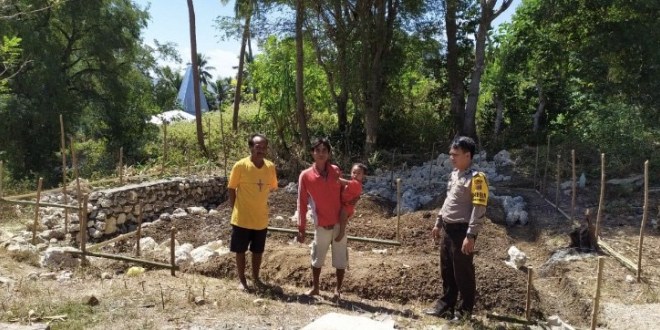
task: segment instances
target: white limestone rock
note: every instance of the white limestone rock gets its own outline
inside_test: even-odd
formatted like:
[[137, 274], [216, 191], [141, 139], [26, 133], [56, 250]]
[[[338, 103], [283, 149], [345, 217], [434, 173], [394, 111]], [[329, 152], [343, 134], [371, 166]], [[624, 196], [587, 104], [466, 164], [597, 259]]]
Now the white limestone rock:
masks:
[[509, 260], [505, 261], [505, 265], [506, 264], [511, 267], [517, 269], [519, 269], [525, 265], [527, 258], [525, 253], [521, 251], [515, 246], [511, 246], [508, 250]]

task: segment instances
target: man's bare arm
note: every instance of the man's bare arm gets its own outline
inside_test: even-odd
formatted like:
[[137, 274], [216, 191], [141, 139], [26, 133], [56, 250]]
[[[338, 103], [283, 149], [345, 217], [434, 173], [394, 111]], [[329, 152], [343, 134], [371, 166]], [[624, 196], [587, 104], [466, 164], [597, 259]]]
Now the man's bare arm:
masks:
[[233, 209], [235, 203], [236, 197], [236, 189], [230, 188], [228, 188], [229, 202], [230, 208]]

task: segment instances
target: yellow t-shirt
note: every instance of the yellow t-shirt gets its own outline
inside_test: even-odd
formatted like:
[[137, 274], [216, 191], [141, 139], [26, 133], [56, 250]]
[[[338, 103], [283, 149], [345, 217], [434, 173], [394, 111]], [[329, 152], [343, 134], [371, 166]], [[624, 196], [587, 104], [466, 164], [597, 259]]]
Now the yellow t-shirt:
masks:
[[276, 170], [274, 164], [268, 160], [264, 160], [264, 164], [261, 168], [257, 168], [252, 162], [249, 156], [240, 160], [233, 166], [227, 188], [236, 189], [236, 198], [232, 214], [231, 224], [244, 228], [258, 230], [265, 229], [268, 225], [268, 200], [269, 192], [277, 189], [277, 183]]

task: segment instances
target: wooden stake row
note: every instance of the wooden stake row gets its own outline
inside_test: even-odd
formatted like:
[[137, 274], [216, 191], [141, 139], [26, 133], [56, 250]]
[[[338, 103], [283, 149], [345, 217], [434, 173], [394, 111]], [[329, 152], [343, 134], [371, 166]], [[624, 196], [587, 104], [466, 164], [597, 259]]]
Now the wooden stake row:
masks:
[[[371, 243], [383, 244], [387, 245], [400, 246], [402, 242], [390, 240], [385, 240], [372, 238], [360, 237], [351, 236], [347, 236], [348, 241], [355, 241]], [[298, 229], [293, 229], [274, 227], [267, 227], [268, 231], [286, 233], [298, 234]], [[314, 232], [309, 231], [305, 233], [308, 236], [313, 236]]]
[[36, 200], [35, 213], [33, 226], [32, 231], [32, 245], [36, 245], [36, 235], [37, 229], [39, 225], [39, 218], [40, 204], [39, 206], [40, 201], [41, 191], [43, 182], [43, 178], [40, 177], [38, 181], [37, 196]]
[[[60, 124], [61, 138], [60, 140], [61, 144], [62, 172], [62, 192], [64, 200], [64, 204], [68, 206], [68, 198], [66, 189], [67, 187], [66, 162], [66, 148], [64, 128], [64, 123], [62, 114], [59, 115]], [[69, 217], [68, 210], [66, 207], [64, 210], [65, 215], [65, 219], [64, 228], [65, 233], [68, 233], [68, 229]]]
[[397, 181], [397, 219], [396, 236], [396, 240], [400, 242], [400, 227], [401, 207], [401, 179], [397, 177], [396, 183]]
[[[630, 260], [626, 258], [600, 239], [600, 226], [605, 206], [605, 191], [606, 183], [605, 154], [601, 152], [601, 173], [599, 203], [596, 219], [595, 229], [594, 231], [598, 246], [631, 270], [636, 273], [638, 282], [640, 282], [642, 269], [641, 265], [644, 235], [644, 230], [648, 216], [648, 198], [649, 190], [648, 183], [649, 177], [648, 170], [649, 160], [645, 161], [644, 166], [644, 187], [642, 223], [641, 222], [638, 249], [637, 265], [635, 266]], [[557, 189], [555, 195], [555, 202], [554, 206], [551, 202], [544, 198], [547, 202], [571, 221], [575, 219], [576, 197], [576, 167], [575, 150], [571, 150], [572, 178], [571, 212], [570, 217], [559, 208], [560, 163], [561, 155], [557, 154], [557, 168], [556, 172], [557, 182]], [[535, 165], [535, 176], [536, 178], [537, 165]], [[542, 196], [543, 198], [543, 191], [537, 191]], [[537, 148], [537, 159], [538, 157], [538, 146]]]
[[0, 160], [0, 197], [1, 199], [4, 195], [3, 194], [3, 190], [4, 172], [4, 161]]

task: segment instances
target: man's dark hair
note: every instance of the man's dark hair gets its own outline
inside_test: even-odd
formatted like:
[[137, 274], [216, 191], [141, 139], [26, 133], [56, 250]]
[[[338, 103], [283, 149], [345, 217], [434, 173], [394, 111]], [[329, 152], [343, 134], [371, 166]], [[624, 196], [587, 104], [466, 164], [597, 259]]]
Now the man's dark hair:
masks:
[[258, 133], [257, 133], [250, 135], [250, 137], [248, 139], [248, 145], [249, 147], [253, 147], [254, 145], [254, 141], [253, 141], [255, 137], [259, 137], [263, 139], [266, 143], [267, 144], [268, 144], [268, 140], [265, 136], [265, 135]]
[[356, 166], [361, 169], [364, 175], [368, 175], [367, 174], [368, 169], [367, 166], [362, 163], [354, 163], [352, 167], [354, 167]]
[[331, 146], [329, 140], [326, 138], [318, 138], [312, 143], [311, 147], [311, 151], [312, 151], [318, 147], [320, 145], [324, 145], [328, 151], [329, 152], [331, 152]]
[[452, 150], [453, 148], [457, 148], [470, 153], [471, 158], [473, 158], [476, 151], [476, 145], [475, 141], [471, 138], [466, 136], [460, 136], [452, 142], [451, 146]]

